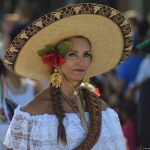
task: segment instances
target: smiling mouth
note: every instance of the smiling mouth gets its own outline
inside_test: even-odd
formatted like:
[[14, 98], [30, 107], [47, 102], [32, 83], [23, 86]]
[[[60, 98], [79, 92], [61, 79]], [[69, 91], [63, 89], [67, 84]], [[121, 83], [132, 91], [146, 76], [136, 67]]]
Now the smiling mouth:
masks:
[[82, 72], [86, 71], [85, 70], [81, 69], [75, 69], [75, 71]]

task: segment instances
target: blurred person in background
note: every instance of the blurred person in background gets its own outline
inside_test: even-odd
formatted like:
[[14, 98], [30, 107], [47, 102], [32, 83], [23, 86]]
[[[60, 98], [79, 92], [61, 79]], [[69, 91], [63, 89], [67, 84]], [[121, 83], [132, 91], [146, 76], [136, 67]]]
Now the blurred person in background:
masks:
[[[138, 70], [137, 74], [134, 81], [130, 82], [130, 83], [126, 91], [125, 95], [125, 99], [128, 101], [135, 101], [133, 102], [137, 103], [139, 95], [139, 92], [137, 92], [136, 87], [139, 87], [134, 85], [138, 85], [138, 83], [139, 83], [145, 78], [150, 76], [150, 72], [149, 65], [150, 65], [149, 58], [150, 57], [148, 53], [146, 53], [146, 54], [141, 51], [140, 52], [137, 45], [136, 48], [144, 57], [144, 58], [140, 64]], [[142, 19], [144, 20], [140, 21], [139, 25], [139, 29], [138, 33], [139, 37], [136, 42], [136, 45], [141, 42], [144, 41], [149, 38], [148, 32], [149, 30], [149, 23], [146, 19]], [[139, 17], [140, 19], [140, 16]]]
[[150, 114], [149, 116], [150, 112], [150, 78], [148, 78], [144, 81], [143, 82], [140, 87], [140, 92], [138, 106], [138, 134], [140, 142], [142, 146], [142, 147], [149, 149], [150, 149]]
[[134, 100], [136, 104], [137, 102], [138, 104], [139, 95], [139, 91], [140, 87], [144, 80], [145, 80], [150, 77], [150, 68], [149, 70], [150, 64], [150, 55], [148, 52], [145, 57], [141, 63], [139, 67], [137, 75], [135, 81], [130, 84], [125, 94], [125, 98], [127, 101], [131, 101]]
[[150, 149], [150, 127], [149, 115], [150, 113], [150, 55], [150, 39], [147, 39], [147, 37], [145, 37], [146, 39], [141, 43], [137, 45], [137, 49], [138, 49], [143, 52], [146, 53], [146, 57], [144, 59], [141, 64], [137, 75], [136, 80], [128, 90], [126, 94], [126, 100], [127, 98], [129, 102], [130, 101], [136, 96], [136, 92], [138, 91], [138, 97], [135, 98], [138, 98], [137, 105], [138, 103], [138, 111], [137, 115], [138, 127], [138, 134], [140, 142], [142, 146], [148, 149]]
[[12, 29], [17, 23], [19, 19], [19, 15], [15, 13], [11, 13], [13, 14], [5, 14], [3, 18], [0, 23], [2, 30], [2, 37], [0, 47], [0, 58], [2, 59], [4, 57], [6, 50], [8, 47], [10, 43], [10, 38], [9, 40], [10, 36], [10, 31], [11, 33]]
[[[14, 113], [14, 109], [19, 105], [23, 105], [30, 101], [33, 97], [43, 90], [42, 86], [36, 81], [26, 78], [20, 76], [6, 69], [3, 65], [2, 61], [0, 60], [1, 69], [0, 80], [0, 87], [1, 85], [0, 92], [1, 93], [0, 100], [0, 149], [5, 150], [7, 146], [3, 145], [4, 138], [6, 134], [8, 128]], [[25, 25], [26, 24], [21, 24], [13, 27], [12, 28], [8, 36], [9, 41], [9, 45], [13, 39], [17, 36], [22, 29], [24, 29]], [[1, 50], [2, 53], [0, 53], [2, 59], [4, 57], [2, 56], [6, 53], [6, 49], [4, 46]], [[22, 98], [23, 96], [23, 100]]]
[[18, 25], [19, 24], [27, 24], [27, 25], [31, 23], [35, 19], [34, 16], [35, 11], [33, 7], [32, 8], [32, 3], [29, 1], [22, 1], [24, 2], [20, 1], [16, 6], [14, 12], [19, 15]]
[[21, 28], [21, 25], [23, 29], [24, 28], [31, 23], [34, 19], [34, 14], [35, 12], [31, 4], [31, 2], [27, 1], [19, 1], [21, 2], [17, 3], [15, 8], [14, 13], [9, 13], [3, 14], [5, 15], [1, 18], [3, 18], [0, 23], [1, 23], [2, 33], [2, 44], [0, 44], [0, 54], [2, 59], [4, 55], [5, 53], [5, 52], [9, 45], [11, 40], [9, 39], [10, 37], [9, 35], [13, 28]]
[[146, 56], [141, 65], [139, 70], [139, 74], [137, 75], [137, 79], [135, 83], [133, 83], [133, 85], [129, 90], [128, 95], [127, 95], [129, 99], [130, 99], [136, 95], [138, 91], [138, 97], [135, 98], [138, 98], [138, 128], [139, 138], [142, 146], [150, 149], [150, 144], [149, 142], [150, 138], [150, 134], [149, 125], [150, 127], [149, 115], [148, 115], [150, 112], [149, 113], [150, 107], [150, 75], [150, 39], [148, 39], [138, 45], [139, 50], [144, 51], [142, 52], [146, 53]]
[[[134, 41], [133, 48], [130, 54], [130, 55], [125, 62], [122, 63], [118, 68], [113, 71], [111, 71], [106, 74], [106, 78], [108, 83], [112, 88], [112, 94], [110, 93], [108, 100], [111, 105], [114, 105], [122, 101], [126, 101], [125, 96], [125, 94], [131, 82], [135, 81], [135, 80], [139, 67], [143, 59], [143, 57], [141, 53], [137, 50], [136, 46], [138, 41], [142, 35], [140, 35], [142, 26], [141, 25], [141, 16], [137, 12], [132, 10], [133, 11], [128, 11], [124, 13], [126, 17], [130, 20], [132, 28], [133, 28], [134, 36]], [[140, 29], [140, 34], [139, 32]]]
[[[126, 100], [130, 101], [134, 100], [136, 104], [137, 102], [138, 104], [139, 94], [139, 89], [141, 85], [141, 84], [146, 78], [150, 77], [150, 68], [149, 70], [150, 64], [150, 55], [149, 48], [148, 46], [150, 41], [149, 36], [147, 33], [149, 28], [149, 23], [147, 26], [147, 22], [145, 26], [145, 21], [143, 27], [144, 32], [141, 29], [141, 33], [142, 32], [144, 33], [145, 31], [147, 31], [146, 34], [143, 34], [143, 38], [142, 36], [138, 42], [144, 42], [140, 44], [137, 47], [137, 49], [145, 54], [145, 56], [140, 65], [138, 71], [135, 81], [130, 83], [130, 84], [125, 94], [125, 96]], [[146, 48], [142, 47], [146, 45], [147, 46]]]
[[140, 23], [141, 23], [143, 19], [142, 20], [142, 15], [138, 12], [135, 10], [128, 10], [123, 13], [129, 20], [131, 24], [133, 32], [134, 32], [134, 38], [136, 38], [136, 40], [134, 42], [135, 46], [137, 41], [136, 41], [140, 36], [139, 31], [140, 27]]
[[[134, 81], [138, 71], [139, 66], [143, 59], [143, 56], [135, 49], [134, 45], [132, 50], [129, 56], [126, 60], [126, 61], [121, 64], [114, 72], [114, 74], [112, 71], [107, 73], [106, 76], [106, 77], [114, 92], [115, 93], [113, 97], [113, 95], [110, 95], [109, 100], [110, 103], [113, 103], [110, 101], [114, 101], [114, 103], [119, 103], [117, 102], [125, 101], [125, 99], [124, 94], [125, 94], [127, 89], [130, 84], [130, 83]], [[113, 99], [115, 100], [112, 100]]]
[[124, 135], [126, 139], [130, 150], [137, 150], [137, 149], [139, 146], [139, 144], [137, 136], [137, 106], [132, 102], [123, 102], [120, 107], [120, 118], [122, 121], [122, 130]]

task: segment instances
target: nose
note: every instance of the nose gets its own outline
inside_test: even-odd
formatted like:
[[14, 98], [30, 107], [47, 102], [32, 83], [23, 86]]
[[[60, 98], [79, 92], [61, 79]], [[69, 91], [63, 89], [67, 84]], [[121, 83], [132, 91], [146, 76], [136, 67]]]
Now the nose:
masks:
[[79, 56], [77, 60], [78, 64], [83, 65], [84, 65], [85, 61], [84, 63], [84, 57], [80, 56]]

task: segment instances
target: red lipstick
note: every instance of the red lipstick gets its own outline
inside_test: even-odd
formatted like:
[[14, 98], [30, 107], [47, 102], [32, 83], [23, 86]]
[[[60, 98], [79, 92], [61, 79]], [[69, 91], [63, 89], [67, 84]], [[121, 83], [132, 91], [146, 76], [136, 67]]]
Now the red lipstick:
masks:
[[80, 69], [75, 69], [75, 71], [82, 72], [86, 70]]

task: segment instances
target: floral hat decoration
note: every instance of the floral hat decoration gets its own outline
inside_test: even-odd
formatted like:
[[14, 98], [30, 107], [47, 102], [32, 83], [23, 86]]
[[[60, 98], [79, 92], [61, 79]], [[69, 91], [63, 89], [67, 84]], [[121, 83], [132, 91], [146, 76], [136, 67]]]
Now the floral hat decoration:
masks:
[[[49, 77], [51, 73], [53, 65], [61, 65], [65, 62], [64, 57], [67, 52], [71, 49], [72, 44], [68, 41], [63, 40], [75, 36], [82, 36], [86, 38], [90, 41], [91, 46], [92, 60], [90, 65], [87, 71], [87, 76], [90, 77], [107, 72], [114, 68], [123, 62], [129, 55], [133, 45], [133, 34], [132, 29], [130, 23], [126, 17], [121, 13], [113, 8], [101, 4], [89, 3], [82, 3], [80, 4], [76, 4], [58, 9], [47, 14], [41, 17], [32, 23], [19, 33], [10, 45], [3, 60], [4, 63], [7, 68], [12, 71], [19, 75], [38, 80], [44, 80], [49, 82]], [[41, 61], [42, 58], [43, 64]]]
[[60, 65], [64, 64], [65, 61], [64, 56], [71, 50], [72, 46], [72, 42], [68, 41], [64, 41], [60, 43], [59, 44], [56, 48], [54, 46], [50, 45], [46, 45], [45, 48], [42, 49], [37, 51], [37, 54], [41, 57], [42, 57], [41, 59], [45, 65], [46, 64], [49, 67], [58, 66], [62, 66]]

